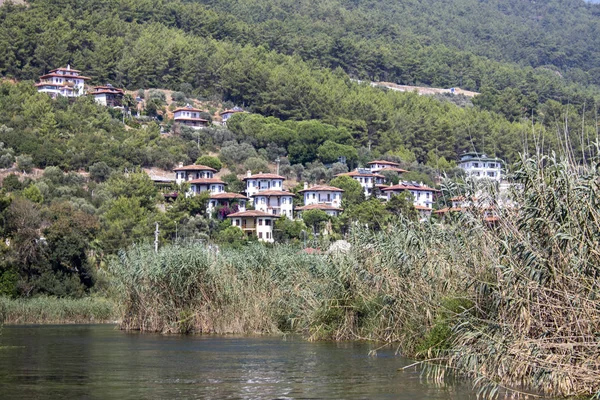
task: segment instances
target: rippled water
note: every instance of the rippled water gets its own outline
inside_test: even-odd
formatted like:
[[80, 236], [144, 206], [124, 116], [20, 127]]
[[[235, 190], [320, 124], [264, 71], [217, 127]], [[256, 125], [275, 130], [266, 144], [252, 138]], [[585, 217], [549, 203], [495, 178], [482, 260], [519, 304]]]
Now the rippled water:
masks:
[[0, 398], [15, 399], [173, 399], [177, 398], [206, 399], [465, 399], [476, 398], [467, 385], [439, 385], [423, 381], [415, 368], [399, 373], [398, 369], [412, 362], [394, 355], [394, 348], [378, 349], [376, 357], [368, 354], [375, 346], [363, 343], [308, 342], [300, 338], [228, 336], [184, 336], [126, 333], [110, 325], [79, 325], [75, 326], [4, 326], [0, 338], [0, 373]]

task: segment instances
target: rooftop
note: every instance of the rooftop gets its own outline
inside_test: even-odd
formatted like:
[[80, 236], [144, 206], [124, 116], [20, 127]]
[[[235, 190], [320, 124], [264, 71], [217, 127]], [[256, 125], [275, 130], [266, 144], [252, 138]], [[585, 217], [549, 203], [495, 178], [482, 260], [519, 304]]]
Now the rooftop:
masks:
[[422, 191], [426, 191], [439, 192], [439, 190], [432, 188], [420, 183], [414, 182], [401, 182], [399, 184], [382, 188], [381, 189], [382, 191], [407, 190]]
[[286, 178], [282, 176], [276, 174], [270, 173], [260, 173], [258, 174], [250, 175], [243, 178], [242, 180], [253, 179], [280, 179], [285, 180]]
[[344, 192], [344, 190], [336, 187], [325, 185], [316, 185], [314, 186], [300, 190], [299, 193], [309, 191], [329, 191]]
[[210, 195], [210, 199], [241, 199], [248, 200], [248, 197], [245, 196], [238, 193], [234, 193], [226, 192], [225, 193], [221, 193], [213, 194]]
[[343, 209], [332, 206], [325, 204], [320, 203], [316, 204], [313, 204], [299, 207], [295, 208], [295, 210], [300, 211], [305, 211], [312, 210], [316, 209], [323, 210], [343, 211]]
[[227, 183], [218, 178], [198, 178], [200, 179], [195, 179], [187, 182], [191, 183], [189, 184], [223, 184], [227, 185]]
[[400, 165], [399, 163], [383, 160], [376, 160], [374, 161], [368, 162], [367, 165], [376, 164], [388, 165], [392, 166], [396, 166], [396, 167]]
[[295, 194], [291, 192], [287, 191], [273, 190], [263, 190], [252, 195], [251, 197], [264, 196], [295, 196]]
[[235, 217], [262, 217], [279, 218], [279, 216], [277, 215], [270, 214], [262, 211], [256, 210], [250, 210], [246, 211], [238, 212], [230, 214], [227, 216], [228, 218]]
[[211, 167], [210, 167], [203, 165], [197, 164], [193, 164], [191, 165], [184, 166], [180, 166], [178, 167], [173, 169], [173, 171], [208, 171], [217, 172], [217, 170]]

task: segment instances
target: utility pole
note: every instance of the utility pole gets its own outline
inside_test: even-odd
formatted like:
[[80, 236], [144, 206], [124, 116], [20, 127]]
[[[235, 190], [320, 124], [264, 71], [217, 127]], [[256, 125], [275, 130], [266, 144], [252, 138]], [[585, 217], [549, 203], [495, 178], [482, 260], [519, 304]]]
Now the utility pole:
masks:
[[279, 155], [276, 160], [275, 160], [277, 164], [277, 170], [276, 174], [279, 175], [280, 165], [280, 160]]
[[158, 251], [158, 247], [159, 229], [159, 224], [160, 223], [156, 222], [155, 235], [154, 248], [155, 246], [155, 253], [159, 252]]

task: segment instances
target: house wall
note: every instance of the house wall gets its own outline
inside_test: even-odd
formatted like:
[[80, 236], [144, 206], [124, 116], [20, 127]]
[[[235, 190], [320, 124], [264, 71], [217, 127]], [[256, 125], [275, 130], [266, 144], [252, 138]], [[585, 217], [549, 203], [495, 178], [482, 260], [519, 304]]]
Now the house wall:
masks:
[[94, 98], [97, 103], [104, 106], [107, 106], [108, 102], [107, 103], [107, 98], [105, 93], [101, 93], [103, 94], [94, 95]]
[[459, 167], [463, 169], [467, 175], [479, 179], [485, 178], [494, 180], [501, 181], [502, 177], [502, 163], [498, 161], [483, 161], [476, 159], [472, 159], [459, 162]]
[[270, 189], [275, 190], [283, 190], [283, 179], [247, 179], [246, 182], [246, 192], [247, 196], [251, 196], [261, 191]]
[[[413, 203], [416, 207], [417, 205], [432, 208], [434, 199], [433, 198], [433, 191], [423, 191], [409, 190], [409, 191], [413, 197]], [[404, 192], [404, 190], [387, 190], [387, 200], [389, 201], [393, 195], [398, 195]]]
[[213, 171], [176, 171], [176, 184], [180, 184], [186, 181], [197, 179], [205, 178], [210, 179], [214, 177]]
[[262, 211], [270, 214], [277, 215], [284, 215], [290, 218], [294, 217], [293, 216], [293, 196], [259, 196], [254, 197], [254, 206], [256, 210]]
[[321, 204], [326, 204], [331, 205], [335, 207], [341, 207], [342, 196], [342, 192], [324, 191], [305, 191], [304, 194], [304, 205]]

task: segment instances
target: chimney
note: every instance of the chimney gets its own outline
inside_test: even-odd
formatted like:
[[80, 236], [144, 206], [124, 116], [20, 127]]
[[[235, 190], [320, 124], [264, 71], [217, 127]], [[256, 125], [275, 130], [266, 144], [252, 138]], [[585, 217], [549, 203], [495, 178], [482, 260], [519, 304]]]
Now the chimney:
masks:
[[70, 64], [67, 64], [67, 68], [65, 69], [70, 70]]
[[252, 174], [251, 170], [247, 170], [247, 175], [246, 173], [247, 177], [250, 177]]
[[179, 162], [179, 166], [180, 168], [183, 167], [183, 162]]
[[306, 182], [304, 182], [304, 190], [307, 190], [308, 188], [308, 183]]

